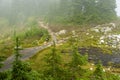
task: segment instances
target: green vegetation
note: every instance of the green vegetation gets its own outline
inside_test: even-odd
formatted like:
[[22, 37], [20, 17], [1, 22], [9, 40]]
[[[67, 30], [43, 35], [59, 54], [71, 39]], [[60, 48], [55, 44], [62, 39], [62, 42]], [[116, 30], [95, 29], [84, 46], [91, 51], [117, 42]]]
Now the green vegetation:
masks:
[[14, 45], [15, 36], [19, 36], [20, 40], [21, 40], [21, 43], [20, 47], [24, 48], [38, 46], [43, 44], [44, 42], [45, 40], [46, 42], [46, 38], [49, 38], [50, 40], [50, 36], [47, 30], [43, 28], [40, 27], [38, 23], [34, 18], [30, 18], [26, 23], [27, 24], [22, 25], [22, 27], [16, 27], [6, 28], [6, 27], [2, 29], [8, 30], [8, 33], [11, 33], [9, 34], [8, 35], [6, 31], [6, 33], [1, 33], [0, 39], [1, 37], [0, 44], [0, 55], [3, 56], [7, 57], [9, 56], [13, 53], [13, 49]]
[[[116, 74], [116, 72], [112, 72], [112, 70], [107, 70], [105, 65], [104, 67], [101, 62], [95, 61], [96, 64], [91, 63], [95, 60], [89, 62], [89, 54], [94, 54], [92, 58], [97, 54], [98, 56], [102, 54], [105, 55], [108, 53], [112, 53], [114, 52], [111, 44], [106, 42], [109, 40], [104, 41], [102, 41], [106, 43], [100, 43], [100, 40], [101, 36], [106, 36], [110, 34], [120, 34], [120, 23], [119, 25], [120, 18], [117, 18], [116, 11], [115, 13], [116, 4], [116, 0], [0, 0], [0, 69], [3, 64], [3, 60], [8, 57], [12, 55], [13, 51], [15, 53], [14, 56], [14, 60], [12, 64], [12, 68], [6, 71], [0, 72], [0, 80], [120, 80], [120, 74]], [[64, 38], [70, 38], [65, 42], [67, 43], [57, 44], [53, 41], [53, 45], [39, 52], [28, 60], [24, 61], [21, 60], [22, 55], [20, 55], [19, 51], [24, 48], [28, 48], [38, 51], [37, 49], [43, 48], [50, 45], [49, 44], [45, 42], [51, 42], [53, 36], [50, 36], [50, 34], [57, 35], [57, 40], [63, 40], [64, 42]], [[115, 22], [116, 26], [112, 31], [107, 34], [101, 31], [97, 32], [90, 30], [94, 27], [99, 24], [103, 24], [102, 27], [107, 27], [106, 24], [111, 22]], [[46, 23], [47, 27], [49, 25], [48, 31], [40, 26], [40, 21]], [[66, 33], [61, 35], [59, 33], [60, 30], [66, 30]], [[58, 32], [58, 36], [56, 33], [54, 32]], [[32, 53], [31, 49], [30, 55]], [[49, 30], [50, 28], [51, 30], [50, 32]], [[15, 49], [13, 49], [14, 47], [15, 45]], [[104, 56], [100, 57], [101, 58]], [[119, 67], [118, 70], [119, 72]]]
[[16, 37], [16, 46], [14, 50], [15, 50], [15, 58], [13, 63], [12, 70], [4, 72], [0, 72], [0, 79], [3, 80], [34, 80], [39, 79], [39, 76], [37, 72], [33, 71], [31, 70], [33, 69], [31, 69], [29, 64], [25, 62], [22, 62], [20, 59], [21, 55], [19, 53], [20, 47], [19, 49], [20, 42], [19, 44], [19, 39], [20, 38]]
[[[87, 62], [88, 60], [87, 61], [88, 57], [86, 53], [86, 55], [82, 55], [78, 53], [77, 48], [78, 48], [75, 41], [71, 41], [73, 46], [72, 47], [70, 42], [60, 46], [58, 46], [54, 49], [55, 48], [48, 48], [42, 51], [41, 51], [36, 55], [29, 60], [28, 61], [33, 64], [31, 64], [32, 68], [38, 71], [39, 71], [40, 74], [45, 72], [46, 73], [50, 72], [48, 73], [50, 74], [47, 74], [41, 77], [45, 78], [45, 76], [52, 75], [47, 79], [52, 78], [52, 80], [54, 80], [54, 77], [55, 75], [53, 77], [54, 72], [53, 71], [55, 70], [52, 70], [54, 65], [55, 66], [56, 66], [58, 71], [56, 74], [56, 76], [55, 80], [57, 79], [57, 77], [58, 76], [57, 73], [59, 73], [59, 75], [61, 75], [58, 80], [69, 80], [73, 79], [78, 80], [113, 80], [115, 79], [120, 80], [119, 76], [114, 74], [110, 71], [105, 71], [104, 73], [104, 68], [101, 63], [98, 63], [95, 67], [94, 65], [94, 69], [92, 71], [90, 70], [91, 66], [92, 65], [88, 65], [91, 64]], [[57, 63], [54, 63], [54, 57], [56, 61], [55, 62]], [[50, 69], [51, 71], [49, 72], [50, 71], [46, 69]], [[53, 51], [54, 53], [56, 55], [53, 55]], [[59, 71], [59, 67], [60, 65], [60, 69]], [[47, 58], [47, 62], [46, 60]], [[62, 75], [61, 73], [62, 71]], [[73, 45], [74, 44], [76, 45]], [[56, 71], [56, 68], [55, 69]]]
[[6, 1], [1, 0], [0, 5], [1, 5], [0, 10], [1, 13], [0, 17], [4, 19], [7, 19], [9, 25], [13, 25], [18, 24], [18, 25], [25, 24], [27, 19], [32, 16], [37, 17], [35, 18], [40, 18], [53, 23], [61, 24], [92, 24], [99, 24], [114, 21], [112, 20], [117, 19], [116, 12], [115, 13], [116, 4], [116, 0], [82, 0], [51, 0], [33, 0], [35, 1], [29, 0], [20, 0], [14, 1], [16, 0], [10, 0], [10, 1], [6, 3]]
[[[65, 46], [60, 46], [56, 47], [54, 43], [53, 47], [50, 50], [50, 48], [43, 51], [39, 54], [33, 57], [33, 59], [38, 58], [42, 58], [37, 60], [39, 61], [37, 62], [34, 59], [34, 61], [35, 65], [39, 68], [36, 68], [36, 70], [33, 70], [28, 63], [21, 61], [20, 58], [19, 50], [20, 50], [19, 46], [20, 46], [18, 37], [17, 39], [16, 37], [15, 57], [15, 60], [14, 60], [12, 69], [10, 71], [2, 72], [0, 74], [0, 78], [3, 80], [57, 80], [69, 80], [73, 79], [78, 80], [115, 80], [120, 80], [119, 76], [114, 74], [110, 73], [104, 71], [102, 66], [101, 63], [97, 64], [96, 69], [92, 71], [88, 69], [90, 68], [85, 67], [87, 68], [84, 67], [87, 66], [88, 62], [87, 61], [87, 55], [80, 55], [77, 51], [78, 46], [75, 43], [74, 45], [70, 47], [70, 44], [66, 44], [66, 46], [69, 46], [71, 50], [70, 49], [70, 53], [61, 54], [61, 50], [57, 47], [60, 47], [65, 48]], [[32, 58], [31, 60], [28, 62], [31, 62]], [[43, 66], [42, 67], [38, 67], [39, 66]], [[45, 54], [41, 53], [44, 52]], [[37, 66], [36, 63], [38, 64]], [[38, 56], [39, 55], [41, 56]]]
[[[52, 49], [52, 50], [50, 54], [46, 54], [45, 59], [46, 65], [45, 66], [45, 70], [43, 71], [44, 75], [45, 78], [49, 77], [50, 77], [54, 80], [58, 79], [56, 80], [62, 80], [65, 78], [60, 76], [64, 76], [65, 75], [63, 70], [61, 66], [61, 58], [59, 54], [57, 52], [56, 54], [55, 42]], [[50, 78], [48, 78], [48, 79], [49, 79]]]
[[11, 77], [12, 75], [11, 80], [23, 80], [21, 79], [25, 80], [28, 80], [27, 73], [28, 73], [32, 70], [28, 67], [28, 65], [22, 62], [21, 63], [19, 51], [20, 50], [19, 45], [20, 45], [18, 37], [16, 39], [15, 55], [15, 59], [13, 63], [12, 71], [10, 72], [12, 73]]
[[[71, 24], [71, 23], [76, 24], [99, 24], [113, 21], [113, 20], [117, 19], [116, 13], [115, 11], [116, 5], [115, 1], [116, 2], [115, 0], [90, 0], [92, 1], [88, 0], [67, 0], [63, 1], [65, 0], [60, 0], [59, 6], [54, 9], [53, 10], [51, 13], [49, 18], [48, 21], [51, 22], [53, 21], [53, 23], [62, 23], [62, 24], [66, 23]], [[56, 5], [57, 7], [57, 4]]]
[[28, 21], [28, 24], [27, 22], [26, 27], [28, 27], [24, 32], [24, 30], [19, 33], [18, 34], [18, 35], [20, 38], [22, 42], [21, 43], [23, 44], [20, 44], [24, 47], [30, 47], [37, 46], [41, 45], [45, 40], [46, 42], [46, 38], [50, 38], [50, 36], [47, 30], [43, 28], [40, 27], [36, 20], [31, 20], [33, 21]]

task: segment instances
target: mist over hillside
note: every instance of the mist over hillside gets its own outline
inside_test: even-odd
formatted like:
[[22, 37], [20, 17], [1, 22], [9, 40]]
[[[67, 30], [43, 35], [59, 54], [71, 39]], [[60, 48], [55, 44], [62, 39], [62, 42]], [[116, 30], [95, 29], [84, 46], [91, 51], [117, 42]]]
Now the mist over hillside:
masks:
[[118, 16], [118, 7], [116, 10], [116, 6], [118, 6], [118, 0], [0, 0], [0, 80], [120, 80], [120, 19]]
[[[91, 0], [93, 1], [85, 0], [78, 0], [80, 1], [74, 0], [40, 0], [0, 0], [0, 18], [4, 18], [8, 20], [10, 24], [20, 23], [24, 23], [27, 18], [32, 17], [40, 17], [47, 18], [47, 20], [51, 21], [51, 20], [55, 22], [62, 22], [66, 23], [70, 22], [82, 24], [85, 22], [90, 23], [99, 23], [108, 22], [116, 18], [116, 14], [115, 10], [116, 6], [115, 0], [111, 0], [111, 1], [107, 0], [103, 1], [99, 0]], [[107, 2], [109, 1], [109, 3]], [[80, 19], [81, 17], [81, 21]]]

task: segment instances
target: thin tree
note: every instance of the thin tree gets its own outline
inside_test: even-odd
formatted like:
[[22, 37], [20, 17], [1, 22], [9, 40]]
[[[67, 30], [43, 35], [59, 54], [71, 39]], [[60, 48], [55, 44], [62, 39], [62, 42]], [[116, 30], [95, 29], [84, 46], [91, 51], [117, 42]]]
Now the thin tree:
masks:
[[[70, 68], [68, 68], [70, 75], [71, 73], [71, 78], [74, 80], [74, 79], [78, 79], [83, 76], [85, 75], [83, 74], [87, 71], [86, 70], [82, 68], [82, 66], [87, 64], [87, 62], [88, 56], [86, 55], [81, 55], [78, 50], [78, 45], [79, 47], [78, 42], [78, 38], [77, 37], [75, 38], [71, 38], [70, 42], [71, 46], [71, 53], [70, 54], [72, 55], [72, 59], [70, 63], [68, 64], [69, 66], [68, 67]], [[72, 44], [71, 45], [71, 43], [72, 43]]]
[[103, 71], [103, 67], [101, 63], [101, 62], [100, 60], [96, 66], [96, 70], [95, 68], [94, 75], [96, 80], [106, 80], [105, 72]]
[[15, 54], [15, 59], [13, 63], [12, 69], [12, 73], [11, 80], [29, 80], [29, 76], [28, 78], [27, 73], [28, 73], [32, 70], [31, 69], [28, 65], [24, 63], [20, 60], [21, 56], [19, 52], [20, 48], [19, 47], [20, 43], [19, 45], [19, 39], [20, 38], [16, 37], [16, 41]]
[[61, 64], [61, 58], [59, 54], [55, 52], [57, 51], [56, 48], [55, 42], [54, 41], [53, 47], [51, 51], [51, 53], [50, 53], [45, 56], [45, 60], [47, 64], [45, 67], [47, 67], [47, 69], [45, 69], [44, 74], [46, 77], [51, 77], [55, 80], [59, 80], [63, 77], [60, 76], [63, 74], [63, 71], [61, 67], [60, 68]]

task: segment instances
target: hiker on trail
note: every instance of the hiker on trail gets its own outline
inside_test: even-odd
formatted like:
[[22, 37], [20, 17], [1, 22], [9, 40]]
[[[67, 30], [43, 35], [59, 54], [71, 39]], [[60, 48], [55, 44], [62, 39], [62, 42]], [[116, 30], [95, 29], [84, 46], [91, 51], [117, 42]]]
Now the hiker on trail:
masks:
[[49, 35], [46, 39], [46, 42], [49, 42]]

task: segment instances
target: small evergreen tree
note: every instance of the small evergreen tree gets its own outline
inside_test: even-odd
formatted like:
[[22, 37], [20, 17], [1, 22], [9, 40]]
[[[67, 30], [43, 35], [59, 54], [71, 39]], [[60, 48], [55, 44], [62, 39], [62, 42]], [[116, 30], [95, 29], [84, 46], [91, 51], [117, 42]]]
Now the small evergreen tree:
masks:
[[62, 79], [63, 71], [61, 67], [60, 68], [61, 64], [61, 59], [60, 55], [56, 53], [56, 50], [55, 41], [52, 49], [52, 52], [51, 53], [46, 55], [45, 58], [46, 64], [47, 62], [46, 68], [44, 72], [44, 77], [48, 77], [52, 79], [53, 80], [62, 80], [61, 77]]
[[79, 47], [78, 42], [79, 41], [77, 37], [76, 38], [72, 38], [72, 36], [69, 43], [73, 46], [71, 46], [72, 50], [71, 55], [72, 53], [72, 58], [71, 62], [70, 62], [68, 67], [69, 67], [68, 71], [70, 72], [72, 80], [73, 79], [78, 79], [83, 76], [84, 76], [84, 73], [86, 73], [86, 70], [82, 68], [82, 66], [87, 64], [87, 60], [88, 56], [86, 55], [81, 55], [78, 51], [78, 45]]
[[12, 69], [12, 73], [11, 80], [29, 80], [29, 78], [28, 74], [31, 70], [31, 69], [28, 65], [28, 64], [22, 62], [20, 59], [21, 55], [20, 57], [19, 50], [20, 50], [19, 47], [19, 41], [18, 37], [16, 37], [16, 41], [15, 54], [15, 59], [13, 63]]
[[[8, 77], [8, 72], [0, 72], [0, 79], [2, 80], [6, 80]], [[2, 61], [3, 63], [3, 60], [6, 58], [4, 56], [0, 56], [0, 69], [3, 65], [4, 68]]]
[[100, 63], [98, 63], [94, 72], [95, 79], [98, 80], [106, 80], [105, 73], [104, 73], [102, 65], [100, 61], [98, 62]]
[[83, 74], [87, 71], [81, 67], [86, 64], [87, 64], [87, 56], [85, 55], [86, 56], [81, 55], [78, 51], [78, 46], [75, 46], [78, 45], [76, 42], [75, 45], [73, 44], [72, 49], [72, 60], [69, 64], [69, 68], [71, 75], [72, 79], [77, 79], [78, 77], [78, 79], [83, 76], [85, 75]]

